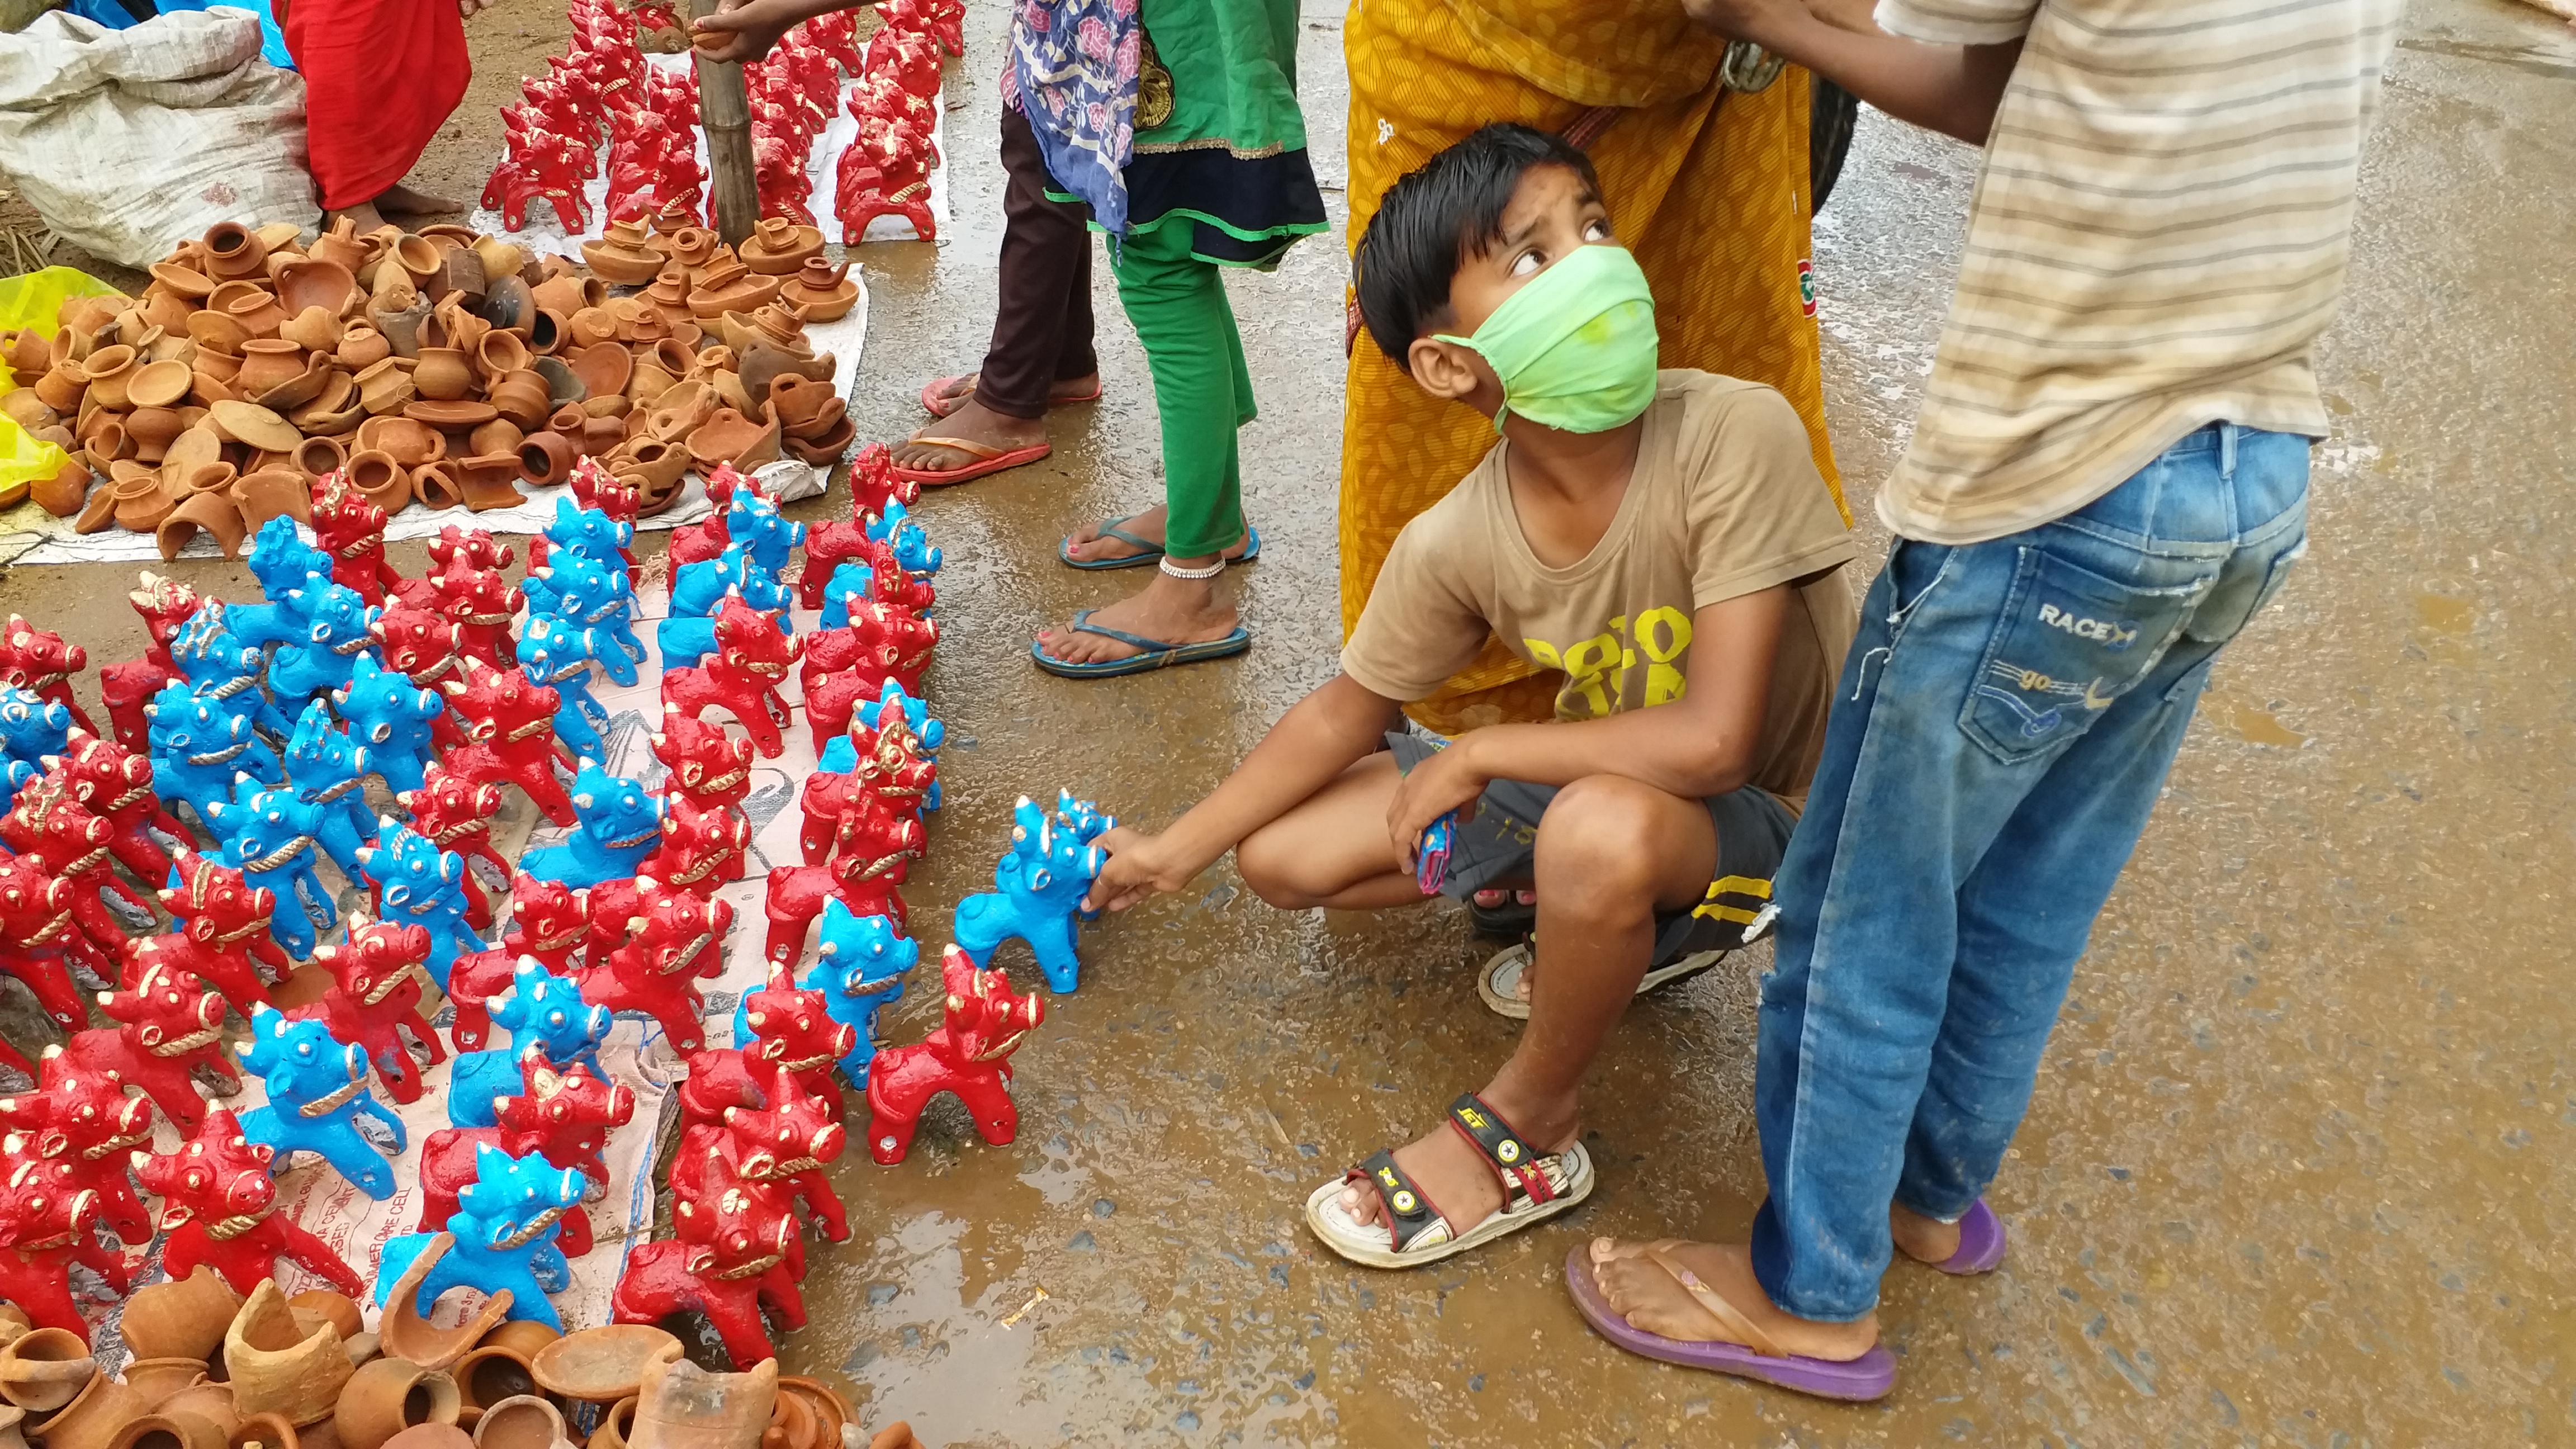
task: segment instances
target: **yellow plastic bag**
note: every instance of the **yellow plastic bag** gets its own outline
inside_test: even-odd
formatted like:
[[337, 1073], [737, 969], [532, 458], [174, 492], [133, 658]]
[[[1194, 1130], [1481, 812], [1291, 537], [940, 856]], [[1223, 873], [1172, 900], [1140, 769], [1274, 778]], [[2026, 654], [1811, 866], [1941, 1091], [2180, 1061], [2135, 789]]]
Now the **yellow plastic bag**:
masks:
[[[57, 315], [63, 302], [73, 297], [122, 295], [111, 285], [74, 268], [58, 266], [0, 280], [0, 331], [31, 328], [49, 339], [58, 331]], [[32, 437], [13, 420], [0, 415], [0, 504], [24, 498], [30, 483], [57, 473], [70, 460], [62, 448]], [[0, 362], [0, 394], [12, 390], [17, 384], [6, 362]]]
[[[0, 507], [23, 500], [34, 481], [52, 477], [70, 460], [59, 446], [34, 438], [12, 419], [0, 415]], [[0, 363], [0, 373], [6, 373], [5, 365]]]

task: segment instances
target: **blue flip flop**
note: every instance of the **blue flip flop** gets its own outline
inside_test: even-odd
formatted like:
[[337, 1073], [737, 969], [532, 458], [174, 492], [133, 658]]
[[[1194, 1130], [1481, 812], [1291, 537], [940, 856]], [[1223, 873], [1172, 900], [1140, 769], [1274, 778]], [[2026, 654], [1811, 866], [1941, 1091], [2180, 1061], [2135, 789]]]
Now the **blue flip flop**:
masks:
[[[1164, 547], [1119, 527], [1135, 516], [1131, 515], [1102, 522], [1097, 529], [1098, 536], [1123, 542], [1145, 551], [1136, 554], [1110, 559], [1086, 561], [1073, 558], [1065, 541], [1059, 541], [1059, 560], [1070, 567], [1088, 571], [1114, 570], [1155, 564], [1165, 556]], [[1242, 556], [1228, 560], [1229, 564], [1247, 564], [1257, 560], [1262, 549], [1258, 530], [1247, 525], [1247, 549]]]
[[1144, 652], [1122, 659], [1071, 664], [1048, 655], [1039, 641], [1033, 641], [1029, 649], [1034, 662], [1048, 672], [1067, 678], [1106, 678], [1153, 671], [1176, 665], [1227, 657], [1247, 651], [1253, 639], [1249, 630], [1240, 624], [1228, 635], [1216, 640], [1176, 644], [1088, 623], [1095, 610], [1086, 609], [1075, 614], [1072, 631], [1100, 635], [1135, 647]]

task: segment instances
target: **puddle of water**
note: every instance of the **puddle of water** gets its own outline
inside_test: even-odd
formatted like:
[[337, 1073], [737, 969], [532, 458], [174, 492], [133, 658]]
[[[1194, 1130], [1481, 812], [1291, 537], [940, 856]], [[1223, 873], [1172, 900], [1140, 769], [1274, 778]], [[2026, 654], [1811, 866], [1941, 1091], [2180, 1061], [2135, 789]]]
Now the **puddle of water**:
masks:
[[2438, 594], [2419, 592], [2413, 597], [2419, 624], [2442, 634], [2463, 635], [2471, 632], [2475, 617], [2475, 607], [2471, 601]]

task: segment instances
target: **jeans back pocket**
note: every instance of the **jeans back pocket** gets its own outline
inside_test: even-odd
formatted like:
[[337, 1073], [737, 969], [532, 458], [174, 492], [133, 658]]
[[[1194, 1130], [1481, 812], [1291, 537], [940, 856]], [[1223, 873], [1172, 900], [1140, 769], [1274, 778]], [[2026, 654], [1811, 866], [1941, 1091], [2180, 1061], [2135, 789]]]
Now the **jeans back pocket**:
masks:
[[1959, 728], [1999, 760], [2013, 763], [2056, 751], [2084, 733], [2107, 708], [2144, 679], [2178, 634], [2216, 578], [2220, 561], [2211, 559], [2208, 574], [2173, 585], [2145, 586], [2105, 577], [2032, 546], [2022, 546], [2013, 579], [1962, 709]]

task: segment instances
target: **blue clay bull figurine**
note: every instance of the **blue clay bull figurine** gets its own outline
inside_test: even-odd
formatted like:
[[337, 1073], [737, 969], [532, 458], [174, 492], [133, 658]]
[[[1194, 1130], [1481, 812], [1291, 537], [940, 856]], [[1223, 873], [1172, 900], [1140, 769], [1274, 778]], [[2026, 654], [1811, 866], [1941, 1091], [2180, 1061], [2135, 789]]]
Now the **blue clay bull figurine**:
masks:
[[787, 520], [774, 502], [750, 488], [735, 488], [727, 504], [726, 536], [731, 546], [744, 549], [752, 566], [773, 577], [783, 570], [793, 551], [804, 544], [807, 534], [805, 525]]
[[580, 507], [571, 497], [559, 497], [554, 518], [543, 530], [550, 546], [549, 565], [553, 562], [553, 550], [566, 550], [599, 562], [623, 567], [623, 551], [631, 545], [634, 534], [633, 525], [615, 520], [602, 510]]
[[442, 991], [446, 989], [455, 960], [461, 955], [488, 950], [487, 944], [466, 923], [472, 904], [466, 892], [464, 860], [389, 817], [378, 817], [375, 843], [355, 851], [361, 877], [377, 890], [382, 919], [391, 924], [424, 926], [433, 942], [426, 967]]
[[298, 960], [309, 957], [316, 941], [315, 928], [328, 929], [337, 923], [337, 913], [315, 870], [314, 835], [325, 808], [306, 803], [292, 787], [264, 785], [247, 774], [236, 776], [230, 803], [207, 802], [210, 826], [223, 842], [223, 863], [241, 872], [248, 885], [273, 891], [276, 903], [271, 919], [271, 934], [281, 947]]
[[1012, 848], [1000, 858], [995, 871], [996, 892], [973, 895], [960, 902], [955, 914], [954, 939], [979, 968], [988, 967], [1001, 941], [1017, 936], [1031, 947], [1054, 992], [1072, 992], [1078, 984], [1079, 963], [1075, 947], [1076, 918], [1082, 899], [1106, 858], [1099, 849], [1083, 840], [1071, 823], [1063, 825], [1025, 796], [1016, 803]]
[[375, 651], [378, 644], [372, 629], [384, 610], [367, 604], [363, 596], [346, 586], [325, 581], [288, 592], [288, 602], [299, 614], [305, 628], [301, 637], [280, 645], [270, 663], [268, 678], [271, 690], [280, 699], [297, 700], [346, 688], [352, 680], [357, 656]]
[[[303, 541], [292, 518], [282, 515], [261, 526], [245, 559], [267, 602], [260, 604], [233, 604], [227, 608], [227, 626], [241, 643], [254, 649], [309, 640], [309, 626], [302, 610], [318, 598], [318, 588], [332, 579], [331, 557]], [[290, 597], [298, 591], [306, 591], [302, 600]]]
[[42, 772], [44, 757], [61, 755], [66, 749], [72, 721], [70, 710], [64, 705], [15, 686], [0, 686], [0, 753], [11, 760], [27, 763]]
[[[883, 915], [858, 916], [836, 897], [827, 902], [820, 920], [818, 959], [795, 984], [801, 989], [823, 993], [831, 1019], [855, 1030], [855, 1046], [838, 1062], [843, 1075], [855, 1087], [866, 1088], [870, 1063], [876, 1053], [875, 1028], [879, 1011], [902, 998], [906, 975], [918, 961], [919, 946]], [[755, 1034], [749, 1019], [749, 996], [747, 992], [734, 1020], [734, 1044], [747, 1048]]]
[[633, 877], [642, 861], [660, 845], [663, 805], [659, 798], [637, 781], [609, 774], [596, 760], [583, 759], [571, 797], [579, 822], [564, 843], [525, 853], [520, 868], [529, 876], [579, 889]]
[[245, 1069], [261, 1078], [269, 1096], [268, 1104], [240, 1114], [244, 1137], [274, 1149], [283, 1167], [286, 1155], [298, 1150], [318, 1153], [342, 1176], [375, 1200], [386, 1200], [396, 1188], [390, 1164], [357, 1127], [356, 1118], [369, 1117], [390, 1132], [398, 1154], [408, 1143], [401, 1119], [374, 1098], [366, 1086], [370, 1065], [361, 1048], [337, 1041], [320, 1020], [292, 1020], [264, 1005], [251, 1012], [251, 1041], [234, 1045]]
[[605, 1080], [597, 1052], [615, 1021], [611, 1010], [587, 1002], [572, 978], [552, 974], [533, 958], [522, 957], [515, 969], [511, 989], [491, 1001], [488, 1008], [493, 1023], [511, 1033], [509, 1048], [462, 1054], [458, 1057], [448, 1103], [451, 1123], [459, 1127], [497, 1126], [494, 1103], [499, 1097], [520, 1095], [525, 1087], [519, 1060], [532, 1052], [559, 1073], [580, 1062]]
[[199, 689], [175, 682], [164, 686], [147, 704], [148, 744], [156, 792], [166, 803], [186, 802], [215, 841], [226, 839], [216, 820], [217, 808], [232, 803], [235, 779], [243, 774], [258, 780], [281, 781], [284, 769], [275, 753], [257, 737], [249, 719], [233, 714]]
[[357, 656], [349, 684], [334, 693], [333, 701], [353, 740], [363, 747], [368, 764], [396, 795], [424, 789], [426, 768], [437, 755], [432, 726], [446, 711], [445, 697], [437, 690], [418, 687], [402, 672], [381, 666], [371, 653]]
[[866, 527], [867, 537], [893, 546], [897, 563], [908, 572], [917, 575], [935, 574], [941, 567], [944, 559], [942, 551], [930, 545], [922, 527], [909, 519], [904, 504], [889, 501], [884, 512]]
[[618, 684], [631, 687], [639, 678], [636, 667], [647, 655], [634, 630], [636, 601], [631, 580], [621, 559], [603, 561], [574, 550], [551, 554], [547, 565], [531, 571], [521, 587], [529, 603], [531, 624], [538, 618], [550, 619], [574, 632], [593, 631], [598, 641], [591, 653]]
[[263, 649], [239, 636], [228, 626], [233, 614], [221, 600], [211, 600], [185, 622], [170, 644], [170, 655], [182, 678], [199, 693], [231, 714], [245, 719], [266, 741], [283, 741], [291, 724], [265, 691], [267, 661]]
[[516, 650], [524, 673], [535, 684], [556, 689], [559, 702], [553, 721], [556, 738], [579, 757], [595, 757], [607, 754], [606, 732], [611, 726], [611, 717], [590, 691], [591, 663], [605, 654], [617, 655], [617, 646], [604, 642], [596, 630], [582, 629], [546, 615], [532, 615], [524, 628]]
[[287, 745], [284, 760], [289, 783], [302, 803], [311, 808], [309, 827], [316, 842], [353, 884], [361, 878], [358, 852], [373, 841], [378, 821], [366, 804], [362, 783], [372, 767], [369, 753], [336, 724], [326, 703], [317, 699], [306, 706]]
[[451, 1240], [427, 1270], [414, 1309], [426, 1317], [438, 1296], [450, 1287], [469, 1287], [488, 1295], [506, 1290], [511, 1296], [507, 1319], [538, 1322], [560, 1332], [564, 1325], [546, 1295], [570, 1287], [569, 1266], [556, 1242], [562, 1214], [579, 1206], [587, 1183], [579, 1171], [554, 1168], [538, 1154], [515, 1158], [488, 1142], [475, 1147], [476, 1179], [458, 1192], [458, 1211], [448, 1219], [445, 1234], [409, 1234], [388, 1241], [383, 1248], [374, 1295], [383, 1306], [407, 1270], [443, 1236]]

